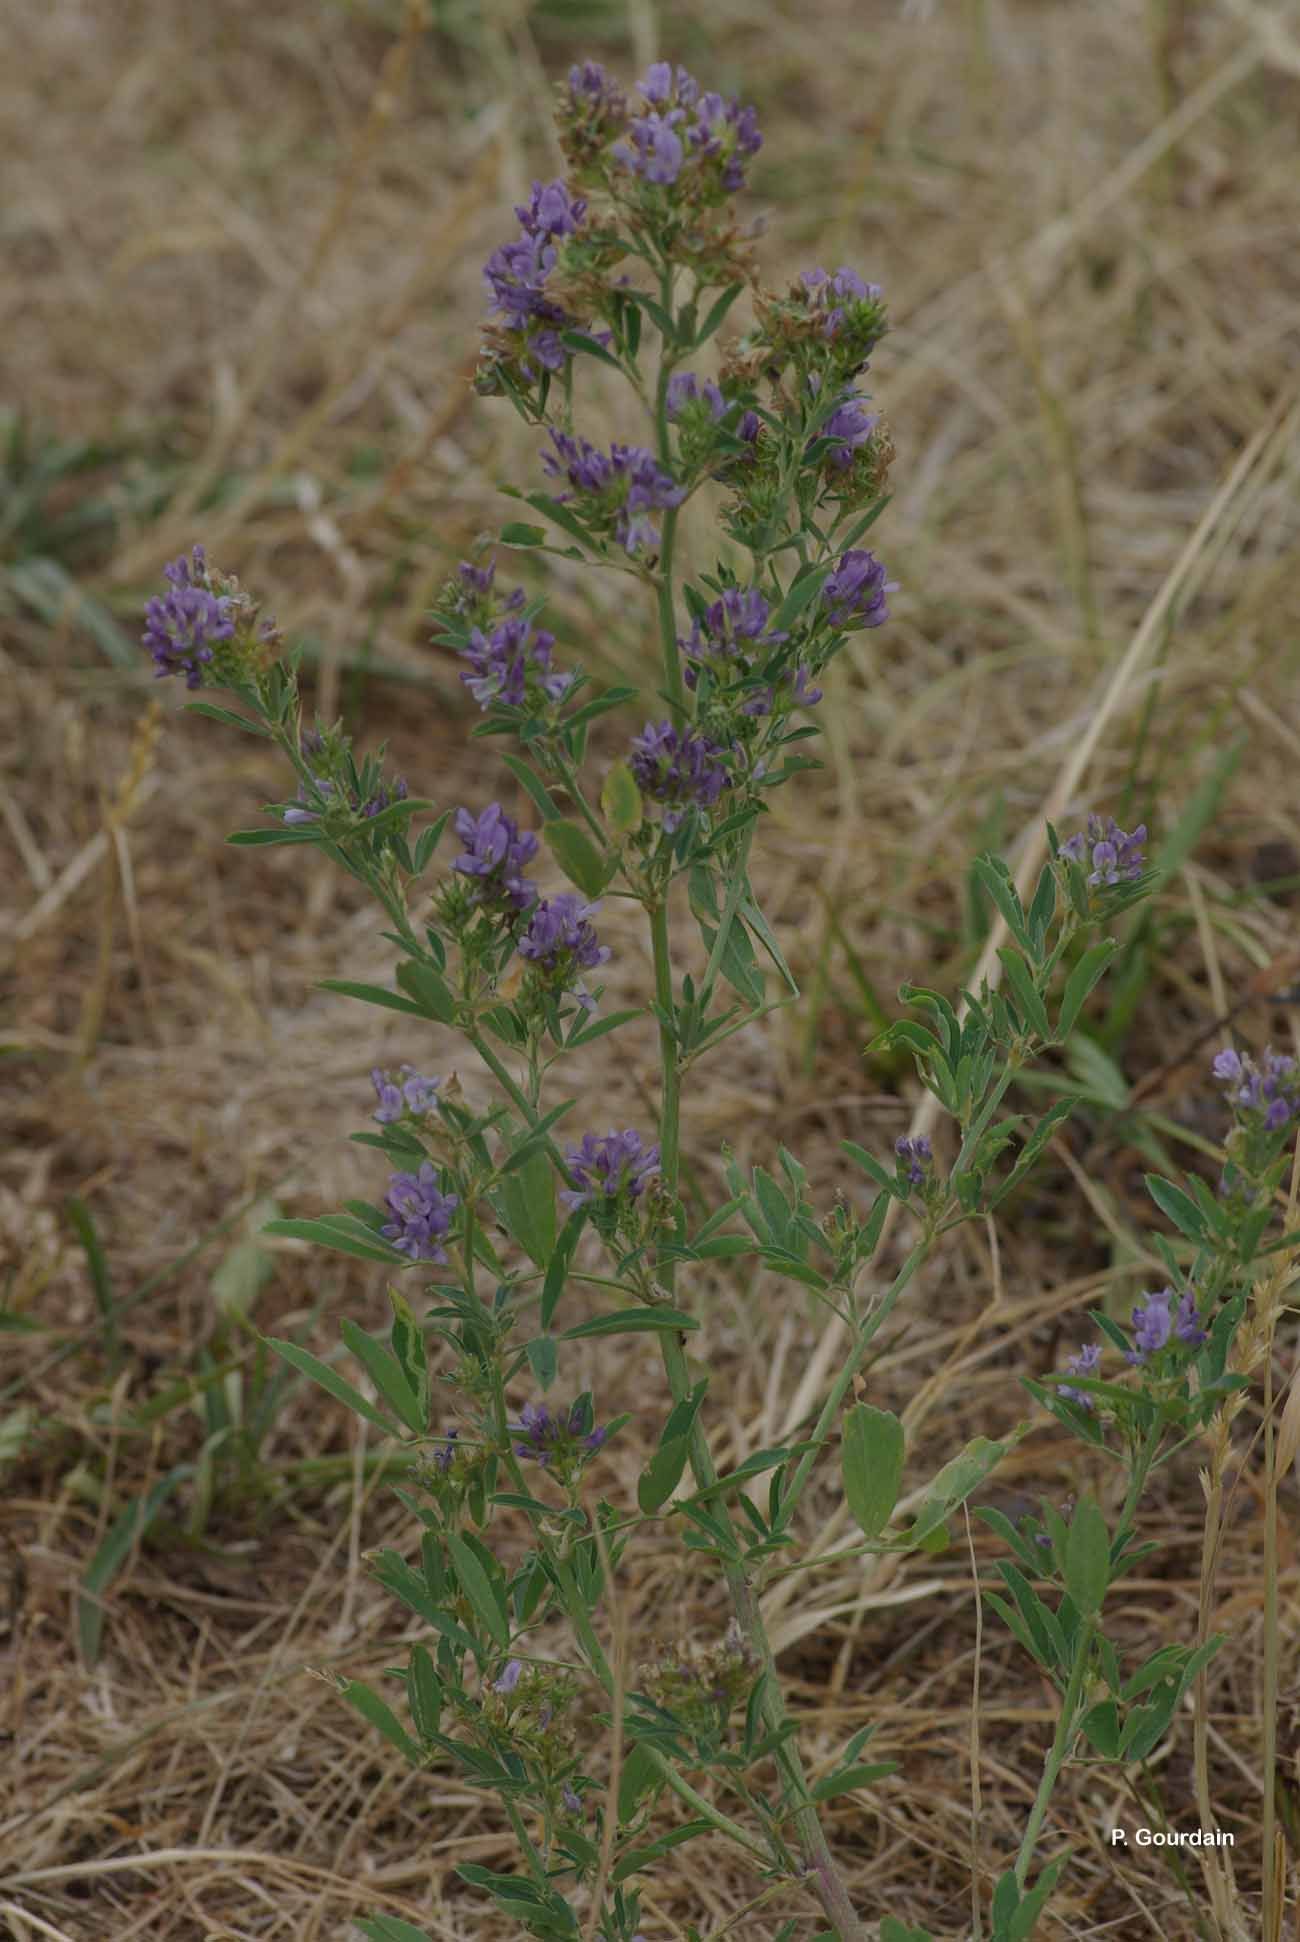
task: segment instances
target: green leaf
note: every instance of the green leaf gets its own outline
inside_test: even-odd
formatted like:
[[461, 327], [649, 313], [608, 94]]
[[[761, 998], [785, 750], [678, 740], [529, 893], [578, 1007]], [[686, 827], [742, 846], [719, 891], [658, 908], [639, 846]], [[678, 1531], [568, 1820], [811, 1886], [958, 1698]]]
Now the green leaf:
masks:
[[500, 542], [509, 547], [530, 548], [545, 545], [547, 536], [545, 528], [522, 522], [509, 522], [500, 529]]
[[1021, 953], [1002, 946], [998, 953], [1022, 1016], [1032, 1031], [1045, 1041], [1051, 1041], [1052, 1035], [1050, 1023], [1044, 1002], [1034, 983], [1030, 968]]
[[398, 982], [427, 1017], [442, 1024], [454, 1023], [456, 1014], [456, 1003], [454, 995], [444, 979], [431, 967], [413, 959], [404, 959], [398, 964], [396, 974]]
[[929, 1931], [916, 1927], [910, 1927], [891, 1915], [884, 1915], [881, 1920], [879, 1931], [879, 1942], [934, 1942]]
[[410, 999], [375, 985], [356, 981], [331, 979], [318, 981], [317, 988], [335, 993], [352, 997], [372, 1005], [416, 1016], [425, 1016], [423, 1008]]
[[1107, 1699], [1096, 1703], [1084, 1713], [1080, 1721], [1081, 1730], [1090, 1743], [1103, 1758], [1114, 1760], [1119, 1756], [1120, 1736], [1117, 1707], [1114, 1700]]
[[568, 1275], [577, 1241], [586, 1220], [586, 1208], [574, 1209], [562, 1230], [546, 1271], [539, 1311], [540, 1326], [545, 1331], [549, 1329]]
[[1062, 1001], [1056, 1036], [1058, 1040], [1066, 1040], [1073, 1029], [1083, 1005], [1117, 951], [1119, 946], [1114, 939], [1106, 939], [1085, 952], [1074, 967], [1067, 981]]
[[396, 1289], [390, 1286], [388, 1294], [394, 1317], [391, 1335], [392, 1350], [404, 1378], [415, 1399], [422, 1423], [427, 1426], [429, 1413], [430, 1385], [426, 1344], [423, 1332], [406, 1300]]
[[1085, 1619], [1094, 1616], [1101, 1606], [1110, 1581], [1110, 1543], [1106, 1525], [1099, 1508], [1091, 1498], [1085, 1496], [1077, 1506], [1070, 1524], [1063, 1570], [1068, 1596]]
[[627, 760], [619, 757], [610, 768], [601, 791], [600, 803], [603, 816], [612, 833], [618, 838], [631, 836], [641, 828], [644, 816], [642, 796]]
[[526, 763], [513, 755], [505, 754], [502, 759], [538, 809], [545, 822], [560, 819], [561, 812], [558, 805], [543, 784]]
[[668, 1852], [698, 1836], [712, 1831], [712, 1824], [704, 1820], [695, 1820], [672, 1830], [646, 1846], [628, 1850], [618, 1861], [613, 1869], [611, 1879], [616, 1884], [645, 1869]]
[[164, 1504], [181, 1481], [193, 1474], [194, 1466], [185, 1462], [174, 1467], [154, 1484], [147, 1494], [132, 1501], [111, 1525], [82, 1576], [77, 1603], [77, 1632], [81, 1651], [88, 1666], [95, 1666], [99, 1655], [105, 1615], [102, 1595], [158, 1515]]
[[909, 1544], [919, 1544], [944, 1523], [948, 1515], [966, 1500], [994, 1469], [1011, 1446], [1010, 1441], [995, 1441], [979, 1436], [970, 1441], [960, 1453], [941, 1469], [927, 1490], [908, 1538]]
[[271, 1221], [262, 1229], [262, 1233], [305, 1240], [338, 1252], [396, 1267], [410, 1266], [408, 1258], [392, 1248], [359, 1221], [351, 1221], [342, 1216], [312, 1220], [286, 1219]]
[[386, 1914], [365, 1918], [352, 1917], [354, 1924], [370, 1942], [433, 1942], [427, 1933], [402, 1919]]
[[555, 1337], [544, 1335], [529, 1341], [526, 1345], [526, 1353], [534, 1378], [543, 1392], [549, 1390], [556, 1377], [558, 1365], [558, 1353]]
[[233, 832], [225, 838], [228, 845], [242, 847], [255, 847], [292, 844], [316, 844], [319, 838], [313, 828], [293, 827], [278, 830], [256, 830]]
[[341, 1695], [373, 1726], [414, 1765], [422, 1765], [424, 1760], [423, 1752], [401, 1725], [382, 1698], [362, 1682], [354, 1680], [344, 1680]]
[[510, 1641], [509, 1619], [505, 1604], [487, 1571], [464, 1537], [448, 1531], [445, 1539], [460, 1586], [492, 1639], [504, 1650]]
[[801, 572], [794, 581], [770, 623], [771, 632], [788, 631], [796, 619], [820, 593], [825, 582], [834, 568], [833, 562]]
[[568, 1340], [607, 1336], [628, 1333], [690, 1331], [698, 1329], [699, 1323], [695, 1318], [679, 1310], [661, 1307], [643, 1308], [620, 1311], [613, 1314], [597, 1317], [564, 1331], [561, 1339]]
[[694, 347], [699, 348], [715, 334], [732, 306], [745, 287], [744, 282], [736, 282], [726, 287], [711, 307], [695, 335]]
[[902, 1424], [894, 1414], [865, 1404], [856, 1404], [847, 1411], [843, 1419], [841, 1459], [845, 1499], [850, 1511], [866, 1538], [876, 1537], [889, 1520], [899, 1496], [905, 1452], [905, 1439]]
[[638, 1503], [644, 1514], [652, 1515], [668, 1500], [681, 1478], [688, 1458], [691, 1433], [707, 1387], [707, 1378], [693, 1388], [689, 1395], [676, 1404], [668, 1418], [657, 1450], [638, 1482]]
[[593, 356], [622, 374], [623, 370], [621, 361], [590, 335], [577, 329], [568, 329], [560, 332], [561, 343], [571, 351]]
[[264, 739], [272, 739], [272, 731], [262, 723], [210, 702], [203, 701], [186, 703], [186, 712], [194, 712]]
[[633, 1744], [623, 1763], [619, 1777], [618, 1794], [618, 1818], [620, 1824], [625, 1824], [633, 1818], [640, 1800], [651, 1790], [661, 1784], [658, 1766], [649, 1747], [639, 1742]]
[[607, 885], [617, 865], [616, 859], [604, 857], [579, 825], [562, 817], [545, 823], [543, 833], [557, 861], [567, 877], [588, 897], [597, 897]]
[[878, 1161], [864, 1149], [854, 1142], [842, 1141], [841, 1146], [868, 1174], [871, 1179], [889, 1196], [896, 1199], [900, 1197], [897, 1179]]
[[1148, 1173], [1144, 1178], [1148, 1194], [1156, 1204], [1185, 1236], [1199, 1243], [1206, 1240], [1205, 1220], [1196, 1204], [1183, 1190], [1160, 1176]]
[[1020, 899], [1006, 866], [1000, 859], [990, 856], [977, 858], [972, 867], [972, 871], [998, 908], [1012, 937], [1032, 959], [1033, 949]]
[[296, 1344], [269, 1337], [263, 1338], [278, 1355], [311, 1379], [354, 1412], [369, 1421], [387, 1435], [393, 1435], [392, 1425], [354, 1386], [327, 1365]]
[[555, 1244], [555, 1196], [551, 1162], [544, 1148], [537, 1148], [502, 1178], [494, 1196], [509, 1232], [539, 1267], [545, 1267], [553, 1255]]
[[827, 1776], [812, 1785], [811, 1798], [820, 1801], [830, 1800], [841, 1794], [870, 1786], [898, 1771], [899, 1763], [895, 1761], [884, 1761], [873, 1764], [856, 1766]]

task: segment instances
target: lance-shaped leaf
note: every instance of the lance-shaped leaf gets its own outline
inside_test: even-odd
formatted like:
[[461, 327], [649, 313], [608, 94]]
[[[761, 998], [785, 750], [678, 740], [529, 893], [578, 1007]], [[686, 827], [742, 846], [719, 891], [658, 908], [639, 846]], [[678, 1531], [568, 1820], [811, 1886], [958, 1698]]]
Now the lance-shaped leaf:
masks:
[[616, 859], [604, 857], [582, 828], [577, 823], [561, 818], [545, 823], [543, 833], [557, 861], [567, 877], [588, 897], [597, 897], [607, 885], [617, 865]]
[[948, 1516], [972, 1494], [993, 1470], [1011, 1446], [1010, 1441], [994, 1441], [981, 1436], [971, 1440], [960, 1453], [941, 1469], [927, 1490], [908, 1538], [910, 1543], [919, 1544], [944, 1524]]
[[898, 1499], [905, 1453], [905, 1441], [902, 1423], [893, 1413], [864, 1404], [856, 1404], [847, 1411], [843, 1419], [841, 1457], [845, 1499], [855, 1520], [866, 1538], [874, 1538], [886, 1525]]

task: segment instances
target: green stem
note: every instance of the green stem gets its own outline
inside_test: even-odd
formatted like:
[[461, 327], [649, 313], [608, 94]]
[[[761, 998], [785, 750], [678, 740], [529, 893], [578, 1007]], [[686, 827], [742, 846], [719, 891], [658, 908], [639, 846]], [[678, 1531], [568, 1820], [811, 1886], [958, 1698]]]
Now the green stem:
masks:
[[1095, 1619], [1088, 1619], [1081, 1626], [1077, 1635], [1076, 1653], [1052, 1744], [1015, 1865], [1016, 1882], [1023, 1888], [1056, 1782], [1064, 1765], [1075, 1730], [1075, 1720], [1095, 1628]]
[[[540, 1114], [480, 1033], [473, 1029], [465, 1033], [470, 1043], [491, 1071], [530, 1126], [535, 1126]], [[544, 1140], [544, 1148], [556, 1169], [568, 1186], [573, 1185], [567, 1166], [557, 1146], [548, 1133]]]
[[592, 831], [603, 852], [608, 846], [607, 833], [587, 802], [575, 769], [564, 754], [557, 750], [553, 758], [564, 779], [566, 789]]
[[526, 1856], [531, 1874], [539, 1887], [549, 1891], [551, 1886], [545, 1867], [536, 1847], [528, 1833], [515, 1802], [506, 1794], [502, 1798], [514, 1834], [520, 1848]]
[[724, 951], [740, 902], [748, 890], [748, 859], [754, 828], [752, 823], [744, 831], [728, 882], [726, 897], [719, 925], [705, 970], [699, 997], [699, 1013], [701, 1021], [706, 1017], [709, 1003], [717, 981]]

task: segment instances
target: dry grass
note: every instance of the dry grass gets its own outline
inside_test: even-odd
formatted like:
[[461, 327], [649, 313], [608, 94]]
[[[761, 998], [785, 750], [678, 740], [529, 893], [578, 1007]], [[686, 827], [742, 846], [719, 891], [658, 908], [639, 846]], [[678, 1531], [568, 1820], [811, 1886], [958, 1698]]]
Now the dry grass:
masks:
[[[891, 627], [853, 642], [831, 688], [827, 771], [765, 823], [760, 883], [807, 995], [727, 1046], [687, 1103], [698, 1191], [716, 1204], [724, 1139], [744, 1166], [794, 1146], [824, 1207], [847, 1177], [837, 1142], [892, 1140], [918, 1102], [859, 1050], [870, 1029], [850, 950], [887, 1004], [905, 976], [950, 988], [972, 968], [966, 864], [989, 841], [1021, 860], [1050, 802], [1069, 820], [1095, 801], [1173, 829], [1236, 736], [1244, 751], [1210, 826], [1161, 894], [1118, 1050], [1178, 1162], [1223, 1131], [1186, 1051], [1236, 999], [1250, 1040], [1290, 1031], [1270, 998], [1295, 975], [1296, 822], [1298, 181], [1300, 30], [1249, 0], [909, 4], [717, 5], [699, 17], [639, 0], [574, 17], [461, 0], [443, 32], [400, 38], [397, 6], [50, 0], [0, 20], [8, 270], [0, 296], [2, 390], [44, 434], [102, 444], [40, 515], [99, 509], [62, 564], [129, 637], [161, 562], [198, 538], [314, 647], [318, 696], [444, 803], [489, 787], [452, 666], [426, 639], [429, 595], [474, 534], [503, 516], [496, 481], [533, 475], [530, 436], [466, 388], [481, 300], [477, 268], [549, 147], [538, 75], [594, 51], [628, 72], [662, 49], [758, 102], [768, 142], [753, 181], [769, 282], [810, 261], [854, 263], [887, 285], [897, 327], [873, 366], [901, 455], [879, 548], [903, 586]], [[156, 698], [145, 670], [106, 659], [70, 601], [40, 604], [20, 569], [0, 610], [9, 1142], [0, 1163], [0, 1247], [26, 1333], [7, 1333], [0, 1436], [5, 1472], [0, 1930], [21, 1942], [337, 1937], [382, 1908], [452, 1939], [505, 1934], [453, 1876], [456, 1862], [512, 1863], [497, 1810], [443, 1775], [408, 1773], [304, 1666], [371, 1676], [400, 1656], [397, 1612], [364, 1573], [364, 1550], [406, 1540], [408, 1523], [344, 1413], [299, 1387], [264, 1444], [266, 1494], [221, 1496], [199, 1540], [193, 1476], [108, 1592], [102, 1659], [78, 1659], [73, 1588], [119, 1509], [201, 1449], [198, 1404], [134, 1422], [220, 1338], [218, 1223], [260, 1196], [307, 1214], [359, 1190], [350, 1148], [373, 1062], [414, 1052], [403, 1033], [313, 988], [322, 976], [375, 976], [384, 950], [350, 886], [284, 852], [232, 853], [221, 839], [280, 789], [263, 757]], [[980, 1654], [980, 1822], [973, 1834], [968, 1709], [977, 1668], [975, 1595], [967, 1550], [873, 1572], [833, 1555], [850, 1533], [830, 1476], [806, 1505], [825, 1563], [775, 1586], [766, 1604], [815, 1768], [870, 1718], [901, 1774], [831, 1814], [860, 1907], [966, 1935], [968, 1854], [994, 1873], [1014, 1847], [1050, 1732], [1051, 1696], [991, 1621]], [[996, 1237], [968, 1227], [932, 1266], [870, 1377], [872, 1398], [907, 1411], [918, 1483], [970, 1433], [1007, 1430], [1024, 1412], [1016, 1375], [1052, 1368], [1099, 1301], [1121, 1311], [1152, 1264], [1131, 1123], [1091, 1114]], [[1247, 1908], [1260, 1895], [1262, 1491], [1256, 1397], [1237, 1422], [1214, 1624], [1232, 1635], [1211, 1679], [1212, 1788]], [[808, 1405], [820, 1320], [767, 1277], [690, 1281], [718, 1372], [720, 1461], [775, 1440]], [[1121, 1774], [1072, 1774], [1051, 1822], [1076, 1855], [1044, 1935], [1194, 1938], [1204, 1896], [1149, 1853], [1112, 1854], [1105, 1829], [1150, 1819]], [[1149, 1516], [1159, 1575], [1125, 1582], [1116, 1624], [1135, 1647], [1194, 1633], [1202, 1499], [1192, 1455], [1163, 1472]], [[379, 1277], [284, 1245], [253, 1310], [258, 1328], [333, 1344], [340, 1314], [380, 1321]], [[676, 1548], [649, 1539], [623, 1592], [636, 1650], [723, 1626], [717, 1590]], [[725, 1850], [694, 1845], [646, 1896], [648, 1938], [722, 1929], [759, 1885]], [[611, 1498], [631, 1490], [662, 1384], [652, 1351], [584, 1348], [604, 1412], [641, 1407], [600, 1477]], [[555, 573], [556, 627], [604, 670], [643, 668], [645, 643], [613, 595]], [[994, 1502], [1110, 1485], [1084, 1452], [1041, 1423], [999, 1474]], [[1300, 1707], [1294, 1488], [1282, 1491], [1280, 1759], [1293, 1787]], [[655, 1083], [651, 1041], [571, 1079], [601, 1122], [644, 1123]], [[72, 1195], [92, 1210], [121, 1312], [116, 1366], [61, 1210]], [[1195, 1821], [1186, 1721], [1149, 1772], [1174, 1825]], [[618, 996], [646, 991], [645, 953], [628, 929], [610, 981]], [[790, 1894], [729, 1931], [759, 1941], [809, 1905]], [[1293, 1366], [1286, 1323], [1274, 1387]], [[982, 1581], [996, 1552], [975, 1530]]]

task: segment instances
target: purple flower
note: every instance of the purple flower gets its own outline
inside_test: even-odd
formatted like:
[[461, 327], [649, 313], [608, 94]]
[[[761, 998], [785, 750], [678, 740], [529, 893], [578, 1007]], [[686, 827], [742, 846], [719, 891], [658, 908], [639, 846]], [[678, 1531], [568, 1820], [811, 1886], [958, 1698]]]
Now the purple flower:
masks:
[[[324, 812], [308, 805], [310, 801], [304, 782], [298, 784], [298, 805], [284, 809], [282, 821], [288, 826], [297, 826], [317, 821]], [[334, 785], [328, 778], [313, 776], [313, 783], [318, 792], [327, 797], [333, 793]]]
[[704, 404], [715, 423], [722, 419], [727, 409], [727, 403], [716, 383], [711, 380], [700, 381], [692, 372], [677, 372], [669, 380], [666, 393], [666, 412], [669, 419], [676, 423], [688, 408]]
[[866, 410], [861, 400], [849, 394], [837, 407], [820, 431], [819, 437], [836, 441], [826, 455], [829, 463], [837, 469], [846, 470], [851, 466], [860, 447], [869, 442], [879, 420], [877, 415]]
[[543, 1404], [528, 1404], [521, 1412], [520, 1422], [512, 1429], [522, 1440], [514, 1444], [517, 1456], [537, 1461], [542, 1467], [549, 1467], [556, 1450], [579, 1441], [586, 1450], [594, 1451], [603, 1446], [608, 1432], [602, 1428], [584, 1434], [583, 1425], [588, 1419], [581, 1404], [575, 1403], [567, 1413], [554, 1414]]
[[487, 708], [494, 701], [518, 707], [526, 701], [530, 672], [535, 676], [537, 685], [549, 700], [559, 700], [575, 680], [575, 674], [551, 671], [551, 651], [555, 637], [549, 630], [534, 629], [531, 623], [516, 615], [508, 615], [487, 633], [476, 627], [471, 632], [469, 644], [459, 650], [470, 660], [472, 671], [461, 673], [461, 678], [481, 707]]
[[539, 181], [533, 181], [530, 202], [526, 205], [517, 205], [515, 211], [525, 235], [532, 237], [564, 236], [574, 234], [582, 223], [587, 207], [587, 198], [573, 196], [564, 182], [558, 179], [545, 186]]
[[545, 283], [557, 260], [556, 248], [543, 233], [525, 236], [496, 248], [484, 266], [484, 276], [493, 297], [491, 309], [505, 318], [507, 328], [520, 330], [536, 319], [562, 327], [571, 321], [566, 312], [545, 293]]
[[882, 624], [890, 616], [885, 595], [896, 589], [897, 584], [886, 580], [886, 569], [869, 550], [853, 549], [843, 555], [823, 586], [822, 596], [830, 626], [838, 630], [873, 628]]
[[391, 1073], [377, 1068], [372, 1070], [371, 1077], [379, 1102], [379, 1108], [372, 1116], [379, 1124], [390, 1124], [401, 1118], [405, 1110], [418, 1117], [433, 1110], [441, 1081], [438, 1077], [425, 1078], [415, 1072], [410, 1064], [403, 1064], [395, 1081]]
[[398, 1250], [414, 1260], [444, 1261], [448, 1258], [439, 1243], [449, 1230], [453, 1211], [459, 1203], [458, 1195], [441, 1193], [432, 1163], [425, 1161], [417, 1174], [400, 1172], [391, 1176], [385, 1203], [393, 1219], [381, 1229], [382, 1235]]
[[813, 706], [823, 698], [823, 689], [809, 684], [811, 680], [809, 669], [801, 663], [797, 668], [793, 691], [793, 699], [798, 705]]
[[499, 803], [491, 803], [476, 819], [466, 807], [457, 810], [453, 826], [466, 847], [453, 861], [454, 870], [477, 880], [477, 901], [485, 903], [503, 901], [518, 911], [526, 910], [537, 898], [536, 888], [523, 878], [522, 871], [538, 850], [538, 838], [531, 832], [520, 832], [513, 820], [503, 811]]
[[1170, 1308], [1173, 1292], [1169, 1287], [1148, 1295], [1145, 1301], [1135, 1305], [1131, 1316], [1135, 1347], [1126, 1353], [1125, 1359], [1133, 1366], [1141, 1366], [1150, 1355], [1158, 1352], [1168, 1343], [1173, 1327], [1173, 1319]]
[[[1066, 1374], [1089, 1377], [1096, 1375], [1100, 1364], [1102, 1351], [1100, 1344], [1089, 1344], [1066, 1362]], [[1072, 1400], [1082, 1408], [1091, 1411], [1094, 1407], [1094, 1398], [1088, 1393], [1062, 1383], [1057, 1385], [1058, 1392], [1061, 1396]]]
[[622, 100], [621, 92], [611, 80], [602, 64], [588, 61], [571, 66], [568, 76], [568, 87], [571, 98], [582, 105], [605, 104], [615, 100]]
[[895, 1151], [899, 1160], [907, 1163], [907, 1179], [910, 1186], [923, 1184], [933, 1158], [931, 1142], [927, 1136], [922, 1135], [912, 1139], [903, 1137], [896, 1140]]
[[578, 1188], [561, 1190], [559, 1198], [571, 1208], [587, 1205], [596, 1199], [615, 1200], [626, 1190], [628, 1198], [637, 1198], [643, 1190], [647, 1179], [660, 1171], [660, 1147], [656, 1144], [646, 1148], [636, 1130], [628, 1129], [621, 1133], [612, 1130], [603, 1137], [588, 1133], [579, 1146], [567, 1148], [565, 1160]]
[[156, 679], [183, 672], [188, 689], [195, 690], [202, 685], [202, 667], [213, 660], [213, 644], [230, 640], [235, 632], [231, 597], [214, 595], [205, 583], [207, 572], [204, 548], [195, 545], [191, 561], [181, 556], [163, 568], [171, 591], [151, 597], [146, 606], [143, 642], [154, 658]]
[[444, 1476], [450, 1471], [456, 1454], [455, 1446], [459, 1433], [458, 1428], [454, 1426], [447, 1430], [443, 1439], [444, 1447], [434, 1453], [433, 1462], [440, 1474]]
[[694, 690], [698, 680], [698, 664], [711, 660], [718, 662], [740, 658], [747, 672], [749, 654], [778, 645], [789, 637], [786, 633], [766, 630], [770, 612], [769, 604], [757, 588], [730, 588], [694, 622], [690, 636], [678, 639], [687, 664], [684, 674], [686, 685]]
[[391, 791], [385, 786], [381, 785], [376, 794], [360, 805], [360, 811], [366, 818], [374, 818], [394, 802], [407, 799], [409, 792], [405, 778], [399, 777], [394, 780]]
[[677, 109], [664, 116], [654, 112], [635, 118], [628, 123], [628, 137], [614, 144], [611, 155], [651, 183], [666, 186], [675, 182], [681, 169], [685, 151], [674, 125], [684, 119], [684, 110]]
[[492, 1691], [501, 1694], [511, 1694], [517, 1686], [524, 1668], [521, 1660], [512, 1658], [507, 1663], [501, 1675], [492, 1685]]
[[669, 835], [679, 827], [688, 804], [710, 807], [731, 781], [726, 769], [714, 758], [722, 752], [718, 744], [674, 727], [670, 721], [649, 725], [633, 742], [630, 768], [641, 792], [668, 806], [662, 824]]
[[1134, 881], [1141, 876], [1145, 863], [1141, 845], [1146, 841], [1146, 825], [1140, 825], [1131, 833], [1124, 833], [1113, 819], [1104, 819], [1090, 813], [1085, 832], [1078, 832], [1061, 845], [1061, 853], [1075, 862], [1084, 863], [1089, 852], [1093, 868], [1087, 879], [1089, 887], [1114, 886], [1123, 881]]
[[844, 324], [846, 306], [864, 303], [878, 303], [883, 295], [882, 286], [866, 283], [851, 269], [842, 266], [832, 276], [819, 267], [802, 273], [800, 280], [806, 292], [809, 307], [822, 318], [822, 335], [829, 340], [836, 338]]
[[1207, 1339], [1207, 1332], [1200, 1326], [1196, 1291], [1189, 1287], [1180, 1299], [1175, 1320], [1174, 1331], [1179, 1340], [1197, 1347]]
[[561, 1797], [564, 1805], [570, 1812], [577, 1813], [582, 1812], [582, 1804], [581, 1797], [571, 1785], [567, 1783], [562, 1788]]
[[1238, 1109], [1262, 1115], [1265, 1131], [1277, 1131], [1300, 1113], [1300, 1068], [1293, 1057], [1281, 1054], [1268, 1047], [1258, 1061], [1249, 1055], [1241, 1056], [1234, 1050], [1226, 1050], [1216, 1055], [1212, 1067], [1215, 1076], [1229, 1082], [1229, 1101]]
[[[599, 903], [584, 903], [576, 893], [566, 892], [549, 899], [543, 899], [534, 908], [527, 928], [518, 945], [519, 954], [532, 962], [549, 977], [567, 980], [575, 968], [592, 969], [608, 961], [612, 954], [610, 948], [600, 944], [589, 918], [599, 910]], [[577, 1001], [587, 1011], [595, 1010], [595, 1001], [580, 984], [576, 990]]]
[[550, 435], [555, 451], [543, 454], [543, 467], [554, 476], [564, 476], [577, 494], [594, 502], [590, 509], [593, 516], [611, 524], [615, 536], [629, 554], [658, 544], [658, 531], [649, 514], [680, 505], [686, 494], [647, 449], [614, 443], [607, 455], [586, 441], [552, 429]]

